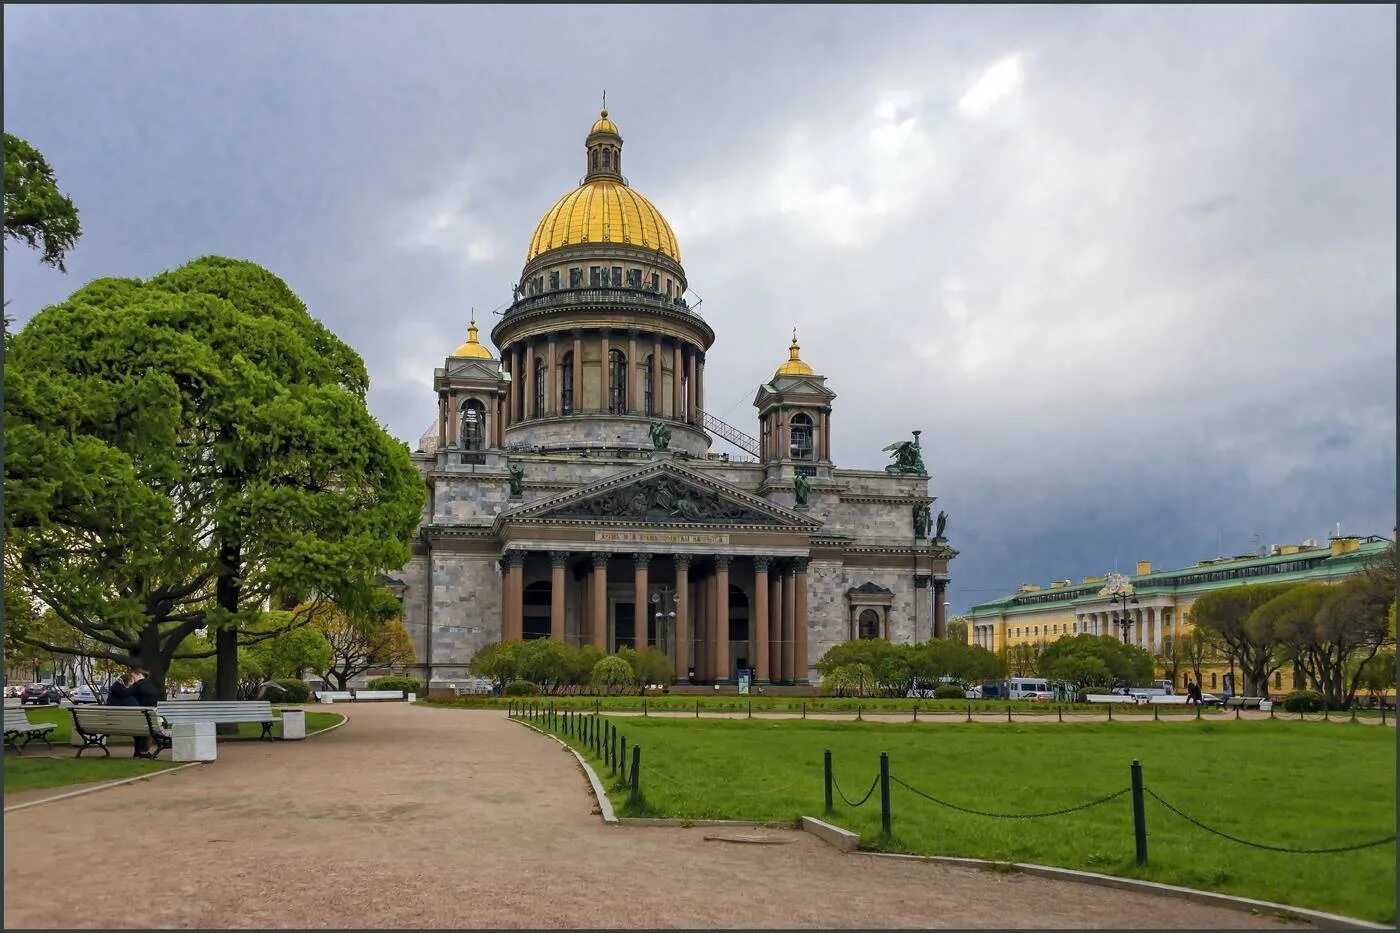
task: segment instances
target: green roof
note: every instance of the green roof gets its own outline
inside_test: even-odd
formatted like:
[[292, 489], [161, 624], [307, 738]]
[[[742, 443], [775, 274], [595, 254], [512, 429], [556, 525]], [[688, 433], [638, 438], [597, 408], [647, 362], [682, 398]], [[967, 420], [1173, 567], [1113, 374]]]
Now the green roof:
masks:
[[[1312, 579], [1324, 579], [1355, 574], [1365, 560], [1384, 552], [1391, 542], [1377, 535], [1362, 539], [1357, 549], [1341, 555], [1331, 556], [1330, 545], [1304, 549], [1288, 554], [1223, 559], [1182, 568], [1127, 577], [1136, 592], [1198, 593], [1249, 582], [1296, 582]], [[977, 604], [965, 613], [971, 618], [988, 615], [1040, 612], [1048, 606], [1098, 602], [1103, 582], [1015, 593]]]

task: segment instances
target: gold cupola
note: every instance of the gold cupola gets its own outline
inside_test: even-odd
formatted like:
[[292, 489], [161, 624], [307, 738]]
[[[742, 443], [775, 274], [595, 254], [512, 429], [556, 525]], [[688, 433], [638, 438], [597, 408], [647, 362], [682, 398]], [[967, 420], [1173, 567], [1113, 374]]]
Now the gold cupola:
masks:
[[802, 360], [799, 355], [800, 348], [797, 339], [796, 329], [794, 327], [792, 341], [789, 348], [789, 360], [784, 363], [776, 370], [774, 378], [786, 375], [814, 375], [815, 373], [811, 366]]
[[531, 239], [526, 258], [527, 264], [543, 253], [554, 249], [585, 244], [625, 244], [653, 251], [678, 263], [681, 259], [678, 243], [668, 222], [649, 200], [631, 188], [621, 172], [621, 150], [623, 143], [619, 130], [604, 107], [586, 138], [586, 173], [580, 186], [560, 198], [541, 218]]
[[480, 343], [478, 337], [478, 329], [473, 315], [470, 321], [467, 340], [454, 351], [450, 356], [458, 358], [494, 359], [490, 350]]

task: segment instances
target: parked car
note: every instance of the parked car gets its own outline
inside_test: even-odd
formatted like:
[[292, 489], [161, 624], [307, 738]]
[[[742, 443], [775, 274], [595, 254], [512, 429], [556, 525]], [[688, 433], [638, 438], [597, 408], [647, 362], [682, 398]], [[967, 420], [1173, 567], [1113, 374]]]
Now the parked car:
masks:
[[58, 704], [65, 696], [64, 691], [58, 685], [37, 683], [28, 685], [24, 688], [21, 694], [21, 705], [33, 704], [37, 705], [50, 704]]
[[106, 701], [106, 691], [100, 687], [96, 690], [87, 685], [81, 685], [74, 689], [70, 697], [73, 704], [100, 704]]

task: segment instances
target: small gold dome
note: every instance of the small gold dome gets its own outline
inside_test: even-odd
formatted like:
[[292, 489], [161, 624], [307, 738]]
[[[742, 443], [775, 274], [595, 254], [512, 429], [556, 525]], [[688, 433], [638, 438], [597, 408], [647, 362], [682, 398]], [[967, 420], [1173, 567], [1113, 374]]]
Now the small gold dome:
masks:
[[810, 365], [800, 359], [799, 354], [800, 348], [797, 341], [796, 328], [794, 328], [792, 342], [789, 348], [790, 355], [789, 360], [780, 366], [775, 373], [775, 377], [786, 375], [816, 375]]
[[679, 263], [681, 258], [677, 241], [670, 225], [650, 201], [620, 181], [606, 178], [594, 178], [560, 198], [541, 219], [532, 238], [526, 257], [527, 264], [546, 251], [566, 246], [593, 243], [622, 243], [659, 251]]
[[600, 111], [600, 117], [593, 125], [590, 131], [589, 136], [601, 133], [608, 133], [620, 137], [620, 132], [616, 124], [608, 118], [608, 112], [605, 108]]
[[473, 316], [469, 324], [467, 341], [459, 346], [450, 356], [457, 358], [494, 359], [489, 349], [479, 343], [478, 336], [478, 330]]

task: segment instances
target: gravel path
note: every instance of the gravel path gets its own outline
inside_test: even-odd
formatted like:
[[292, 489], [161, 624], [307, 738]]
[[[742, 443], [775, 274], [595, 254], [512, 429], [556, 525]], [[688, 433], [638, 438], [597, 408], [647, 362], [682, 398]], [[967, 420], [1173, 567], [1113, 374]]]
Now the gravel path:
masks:
[[[1046, 879], [839, 853], [803, 832], [764, 832], [790, 843], [751, 845], [705, 839], [714, 829], [604, 827], [576, 761], [553, 741], [507, 720], [504, 713], [385, 705], [336, 706], [351, 718], [345, 727], [302, 743], [229, 743], [212, 764], [10, 814], [5, 819], [4, 927], [322, 928], [489, 927], [1007, 927], [1224, 928], [1281, 925], [1273, 919], [1158, 896]], [[148, 871], [134, 872], [111, 853], [124, 844]]]

